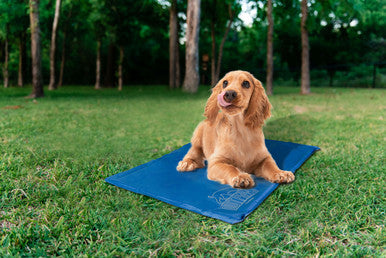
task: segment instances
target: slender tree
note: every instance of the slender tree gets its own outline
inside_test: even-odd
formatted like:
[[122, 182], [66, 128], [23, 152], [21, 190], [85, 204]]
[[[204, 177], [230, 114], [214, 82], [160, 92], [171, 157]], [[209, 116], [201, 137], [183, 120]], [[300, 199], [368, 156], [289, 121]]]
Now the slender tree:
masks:
[[179, 52], [178, 43], [178, 28], [177, 5], [177, 0], [171, 0], [171, 6], [169, 12], [170, 13], [169, 20], [169, 86], [171, 89], [174, 88], [178, 88], [179, 86], [179, 59], [178, 50]]
[[210, 9], [211, 13], [212, 13], [210, 22], [211, 38], [211, 85], [214, 86], [217, 82], [216, 78], [215, 80], [216, 74], [216, 36], [215, 25], [217, 22], [217, 10], [216, 6], [217, 2], [216, 0], [213, 0], [213, 8]]
[[39, 0], [29, 0], [30, 15], [30, 19], [31, 41], [31, 46], [32, 68], [32, 80], [33, 90], [29, 97], [34, 98], [43, 97], [44, 95], [42, 79], [41, 60], [40, 32], [39, 19]]
[[19, 55], [18, 72], [18, 85], [19, 87], [23, 87], [23, 55], [24, 50], [23, 47], [23, 42], [21, 38], [19, 40]]
[[26, 39], [25, 31], [20, 34], [18, 45], [19, 43], [19, 55], [18, 74], [18, 85], [19, 87], [23, 87], [24, 85], [24, 77], [26, 53], [25, 49], [26, 47], [25, 43]]
[[56, 0], [55, 11], [54, 19], [52, 29], [51, 41], [50, 56], [50, 80], [48, 90], [52, 90], [56, 89], [55, 80], [55, 56], [56, 42], [56, 38], [57, 30], [60, 14], [60, 10], [61, 0]]
[[124, 49], [122, 45], [120, 45], [119, 48], [119, 53], [118, 70], [118, 90], [121, 91], [123, 87], [123, 67], [124, 53]]
[[[178, 89], [181, 85], [181, 81], [180, 76], [181, 76], [180, 61], [180, 46], [178, 38], [177, 40], [175, 56], [175, 84]], [[177, 23], [177, 31], [179, 31], [178, 27], [179, 27]]]
[[[73, 22], [72, 17], [73, 6], [74, 6], [71, 1], [70, 3], [69, 1], [70, 5], [66, 10], [66, 8], [62, 8], [63, 13], [61, 21], [63, 30], [62, 35], [62, 45], [61, 58], [60, 67], [59, 78], [57, 86], [60, 87], [63, 85], [63, 79], [64, 69], [66, 62], [66, 43], [68, 31], [69, 24]], [[68, 10], [68, 13], [65, 11]]]
[[267, 67], [266, 82], [267, 94], [272, 96], [273, 92], [273, 30], [274, 24], [273, 20], [272, 7], [272, 0], [267, 0], [267, 18], [268, 22], [267, 35]]
[[96, 63], [95, 84], [94, 89], [101, 89], [101, 50], [102, 40], [105, 35], [106, 21], [107, 19], [105, 13], [106, 7], [104, 1], [90, 0], [91, 6], [91, 10], [90, 14], [89, 19], [91, 23], [91, 28], [96, 40]]
[[215, 78], [216, 83], [217, 82], [219, 78], [222, 60], [223, 52], [224, 45], [226, 41], [228, 35], [234, 18], [234, 13], [232, 10], [231, 4], [229, 4], [228, 7], [229, 18], [227, 26], [224, 34], [220, 44], [219, 49], [217, 63]]
[[64, 31], [63, 34], [62, 43], [63, 41], [62, 45], [61, 60], [60, 65], [59, 78], [58, 82], [57, 87], [61, 87], [63, 84], [63, 78], [65, 62], [65, 57], [66, 51], [65, 53], [66, 43], [66, 31]]
[[198, 55], [199, 51], [198, 46], [199, 40], [200, 18], [200, 8], [201, 0], [188, 0], [187, 15], [186, 43], [185, 63], [186, 65], [184, 82], [183, 83], [183, 90], [187, 92], [193, 93], [197, 92], [199, 83], [199, 62]]
[[[133, 1], [129, 5], [127, 0], [111, 0], [107, 11], [106, 28], [106, 34], [110, 39], [110, 44], [109, 53], [107, 61], [107, 68], [110, 67], [111, 77], [111, 81], [109, 86], [114, 86], [116, 74], [118, 78], [118, 91], [122, 90], [125, 70], [124, 69], [124, 64], [126, 53], [126, 50], [130, 56], [130, 48], [126, 47], [129, 41], [133, 45], [137, 43], [137, 37], [132, 35], [137, 31], [137, 27], [140, 23], [137, 17], [139, 16], [143, 17], [142, 14], [150, 4], [150, 2], [144, 1]], [[114, 56], [117, 48], [119, 54], [118, 59]], [[109, 78], [109, 73], [107, 73], [105, 79]], [[117, 72], [114, 71], [118, 68]]]
[[25, 11], [26, 4], [24, 0], [11, 0], [10, 2], [11, 4], [8, 9], [9, 20], [10, 28], [11, 29], [9, 34], [12, 38], [12, 44], [17, 45], [18, 51], [16, 51], [16, 46], [13, 52], [13, 56], [15, 57], [15, 52], [18, 52], [18, 57], [17, 85], [20, 87], [23, 87], [24, 83], [27, 61], [26, 45], [27, 39], [27, 31], [30, 25], [29, 16]]
[[309, 47], [308, 32], [307, 28], [308, 6], [308, 1], [306, 0], [302, 0], [301, 5], [301, 38], [302, 52], [302, 56], [301, 61], [302, 59], [301, 72], [301, 94], [309, 94], [310, 92], [310, 82], [309, 61]]
[[96, 55], [96, 76], [95, 89], [101, 89], [100, 77], [101, 73], [101, 39], [98, 38], [97, 42]]
[[[213, 0], [212, 2], [206, 3], [210, 5], [209, 6], [206, 11], [207, 11], [206, 15], [210, 15], [211, 47], [211, 84], [215, 85], [219, 79], [221, 68], [223, 52], [223, 49], [235, 16], [235, 9], [238, 7], [233, 3], [229, 2], [228, 4], [223, 1], [219, 1]], [[222, 38], [218, 49], [218, 53], [216, 53], [217, 45], [216, 36], [216, 32], [220, 31], [222, 34]], [[226, 24], [225, 30], [222, 28]]]

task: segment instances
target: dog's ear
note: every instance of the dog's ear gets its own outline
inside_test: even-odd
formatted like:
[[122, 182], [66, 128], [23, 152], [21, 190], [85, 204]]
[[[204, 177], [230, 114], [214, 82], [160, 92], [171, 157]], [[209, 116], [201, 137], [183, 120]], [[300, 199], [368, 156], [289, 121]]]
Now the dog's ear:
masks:
[[264, 89], [260, 81], [256, 79], [251, 75], [254, 86], [253, 92], [250, 99], [248, 108], [245, 111], [244, 117], [246, 125], [253, 128], [260, 127], [264, 125], [264, 120], [268, 119], [271, 115], [271, 105], [266, 94]]
[[212, 88], [212, 92], [210, 97], [208, 98], [205, 109], [204, 114], [210, 122], [210, 123], [214, 122], [216, 118], [219, 111], [219, 108], [217, 102], [217, 98], [218, 94], [220, 94], [221, 89], [218, 82], [218, 84], [214, 87]]

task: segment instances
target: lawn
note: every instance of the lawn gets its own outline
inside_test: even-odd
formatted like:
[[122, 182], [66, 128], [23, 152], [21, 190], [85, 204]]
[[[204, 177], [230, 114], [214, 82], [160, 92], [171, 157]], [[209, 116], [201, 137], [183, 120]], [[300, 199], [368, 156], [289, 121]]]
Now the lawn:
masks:
[[269, 98], [275, 109], [264, 129], [266, 138], [318, 146], [322, 149], [309, 159], [296, 173], [297, 177], [294, 183], [280, 186], [262, 205], [241, 223], [233, 225], [209, 218], [104, 183], [105, 178], [164, 155], [188, 142], [195, 127], [200, 120], [209, 91], [209, 87], [202, 87], [196, 96], [168, 90], [162, 86], [126, 87], [121, 93], [111, 88], [96, 92], [90, 87], [64, 87], [54, 92], [46, 92], [46, 97], [35, 101], [24, 99], [31, 89], [0, 88], [0, 256], [112, 256], [135, 255], [139, 256], [162, 255], [232, 256], [261, 255], [287, 256], [292, 255], [307, 256], [326, 255], [385, 256], [385, 121], [386, 101], [385, 90], [314, 88], [311, 96], [300, 96], [297, 88], [276, 87], [277, 94]]

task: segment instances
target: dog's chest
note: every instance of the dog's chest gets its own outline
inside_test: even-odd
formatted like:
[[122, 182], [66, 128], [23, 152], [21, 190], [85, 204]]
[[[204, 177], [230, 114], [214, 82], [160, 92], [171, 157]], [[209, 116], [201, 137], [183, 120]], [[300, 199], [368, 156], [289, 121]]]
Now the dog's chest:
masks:
[[262, 132], [250, 129], [242, 124], [233, 124], [225, 128], [224, 132], [221, 133], [225, 145], [224, 147], [228, 149], [227, 153], [235, 162], [239, 163], [238, 166], [245, 168], [249, 167], [251, 164], [255, 164], [260, 157], [264, 156], [265, 149], [264, 138]]

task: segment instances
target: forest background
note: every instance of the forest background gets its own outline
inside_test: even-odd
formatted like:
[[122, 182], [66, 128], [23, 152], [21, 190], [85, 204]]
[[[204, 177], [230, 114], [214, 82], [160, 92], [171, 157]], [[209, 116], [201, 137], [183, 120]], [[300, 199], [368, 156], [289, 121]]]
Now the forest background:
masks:
[[[99, 50], [100, 64], [100, 87], [116, 87], [121, 79], [124, 85], [153, 84], [169, 84], [169, 41], [171, 16], [173, 11], [177, 14], [177, 59], [179, 74], [178, 82], [170, 85], [175, 88], [181, 85], [185, 71], [186, 19], [187, 1], [175, 0], [171, 1], [161, 0], [130, 1], [122, 0], [61, 0], [59, 6], [53, 62], [51, 57], [53, 28], [55, 22], [55, 10], [58, 0], [39, 0], [38, 2], [41, 45], [41, 58], [43, 85], [51, 84], [50, 75], [50, 60], [54, 65], [55, 82], [52, 88], [63, 85], [96, 85], [96, 61]], [[301, 2], [294, 0], [260, 1], [217, 0], [203, 0], [200, 7], [199, 40], [198, 64], [201, 84], [212, 84], [227, 71], [238, 69], [249, 71], [265, 83], [267, 69], [267, 31], [269, 23], [267, 17], [267, 4], [272, 4], [273, 24], [273, 81], [275, 85], [300, 86], [301, 64]], [[384, 37], [386, 33], [386, 15], [385, 6], [381, 0], [363, 1], [359, 0], [323, 1], [307, 1], [308, 15], [306, 26], [308, 31], [311, 86], [368, 87], [386, 87], [385, 59], [386, 45]], [[23, 0], [0, 0], [0, 63], [3, 71], [0, 76], [5, 86], [30, 84], [32, 79], [30, 20], [30, 2]], [[248, 22], [241, 18], [247, 14], [253, 13]]]

